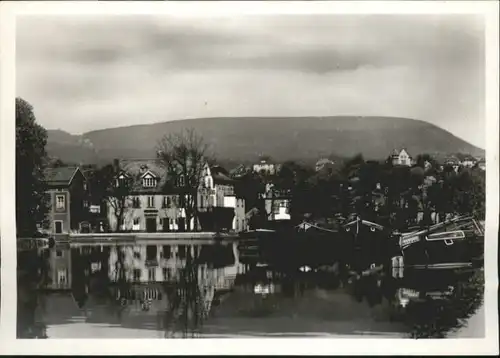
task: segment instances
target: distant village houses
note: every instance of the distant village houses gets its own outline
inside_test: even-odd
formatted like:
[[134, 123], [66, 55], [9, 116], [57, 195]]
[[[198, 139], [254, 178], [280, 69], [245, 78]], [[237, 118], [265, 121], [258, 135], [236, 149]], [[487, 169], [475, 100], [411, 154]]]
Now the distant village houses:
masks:
[[280, 167], [278, 164], [275, 164], [270, 162], [270, 158], [264, 156], [260, 158], [260, 162], [253, 165], [253, 171], [257, 173], [270, 175], [274, 175], [275, 174], [279, 171]]
[[470, 168], [474, 167], [477, 163], [478, 162], [474, 157], [470, 156], [466, 156], [462, 161], [461, 164], [463, 167]]

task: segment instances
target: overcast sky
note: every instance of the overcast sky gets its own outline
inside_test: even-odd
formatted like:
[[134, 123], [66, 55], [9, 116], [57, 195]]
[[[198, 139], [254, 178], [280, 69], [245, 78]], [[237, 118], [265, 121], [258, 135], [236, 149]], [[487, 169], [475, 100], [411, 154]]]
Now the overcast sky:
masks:
[[484, 40], [482, 19], [469, 16], [449, 15], [422, 16], [408, 15], [363, 16], [359, 15], [302, 15], [275, 16], [268, 15], [212, 19], [139, 16], [97, 16], [24, 17], [17, 20], [17, 94], [33, 104], [38, 121], [48, 129], [62, 129], [75, 134], [103, 128], [197, 117], [236, 116], [284, 116], [373, 115], [417, 118], [433, 123], [478, 146], [485, 148], [484, 77]]

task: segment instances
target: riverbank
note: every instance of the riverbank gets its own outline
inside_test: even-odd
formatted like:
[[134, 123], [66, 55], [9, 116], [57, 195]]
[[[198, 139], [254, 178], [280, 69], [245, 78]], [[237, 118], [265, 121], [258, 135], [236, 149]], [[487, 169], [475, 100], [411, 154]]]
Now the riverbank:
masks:
[[227, 241], [231, 240], [235, 240], [239, 237], [237, 233], [224, 234], [213, 232], [158, 232], [154, 233], [140, 232], [135, 233], [115, 233], [65, 234], [54, 235], [56, 243], [89, 244], [98, 244], [124, 242], [137, 242], [172, 241], [212, 241], [223, 240]]

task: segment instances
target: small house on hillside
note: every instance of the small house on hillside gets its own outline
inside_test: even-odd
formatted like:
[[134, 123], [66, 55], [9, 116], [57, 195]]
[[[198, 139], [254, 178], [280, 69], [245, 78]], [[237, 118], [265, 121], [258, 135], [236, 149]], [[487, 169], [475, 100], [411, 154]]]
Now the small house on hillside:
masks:
[[475, 158], [469, 155], [468, 154], [461, 162], [461, 164], [463, 167], [470, 168], [474, 167], [476, 165], [477, 161]]
[[391, 160], [393, 165], [406, 166], [411, 166], [412, 164], [412, 158], [409, 154], [405, 148], [404, 148], [399, 151], [395, 149], [392, 154], [391, 156]]
[[323, 158], [321, 159], [320, 159], [316, 162], [315, 169], [317, 172], [320, 171], [325, 168], [332, 167], [336, 164], [331, 160], [327, 158]]
[[453, 156], [448, 156], [444, 161], [444, 165], [452, 167], [455, 172], [458, 172], [459, 168], [460, 168], [461, 164], [460, 160], [457, 157]]
[[476, 165], [479, 169], [484, 170], [486, 169], [486, 164], [485, 159], [480, 159], [476, 164]]
[[253, 165], [253, 171], [257, 173], [263, 174], [272, 175], [276, 174], [279, 170], [279, 165], [272, 163], [271, 162], [269, 158], [265, 156], [260, 157], [260, 162]]

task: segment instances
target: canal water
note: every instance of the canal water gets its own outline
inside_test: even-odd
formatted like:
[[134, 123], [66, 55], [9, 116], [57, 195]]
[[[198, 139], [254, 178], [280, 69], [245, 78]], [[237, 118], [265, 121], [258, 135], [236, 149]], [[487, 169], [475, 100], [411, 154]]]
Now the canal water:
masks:
[[[265, 264], [250, 266], [239, 263], [237, 244], [230, 242], [209, 243], [179, 240], [132, 243], [57, 245], [50, 249], [35, 249], [18, 252], [18, 338], [136, 338], [247, 337], [312, 337], [417, 338], [470, 337], [484, 336], [484, 316], [482, 312], [484, 281], [482, 270], [443, 271], [407, 270], [384, 270], [361, 277], [351, 275], [336, 264], [312, 270], [308, 267], [280, 270]], [[470, 329], [469, 322], [474, 322], [474, 329]]]

